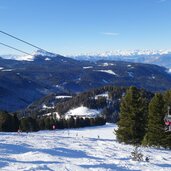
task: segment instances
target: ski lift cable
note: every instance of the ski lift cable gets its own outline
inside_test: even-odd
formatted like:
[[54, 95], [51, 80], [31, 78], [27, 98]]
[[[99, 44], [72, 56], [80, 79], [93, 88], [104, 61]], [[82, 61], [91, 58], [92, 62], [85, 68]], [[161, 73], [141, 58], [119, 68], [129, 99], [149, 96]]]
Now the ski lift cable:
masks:
[[4, 46], [12, 49], [20, 52], [28, 55], [33, 56], [33, 54], [28, 53], [24, 51], [11, 46], [4, 43], [0, 42], [0, 45], [3, 45]]
[[24, 43], [38, 49], [43, 51], [48, 52], [48, 51], [33, 44], [28, 42], [13, 35], [5, 32], [1, 30], [0, 29], [0, 33], [1, 33], [15, 39]]

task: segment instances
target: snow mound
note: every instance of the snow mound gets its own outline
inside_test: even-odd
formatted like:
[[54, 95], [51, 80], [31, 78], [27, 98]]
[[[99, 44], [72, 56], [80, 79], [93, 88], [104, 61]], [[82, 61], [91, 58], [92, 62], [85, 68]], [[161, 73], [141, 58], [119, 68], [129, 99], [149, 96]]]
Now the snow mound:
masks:
[[6, 72], [10, 72], [14, 70], [15, 69], [4, 69], [1, 71]]
[[65, 115], [65, 117], [66, 119], [72, 116], [88, 117], [89, 117], [93, 118], [98, 116], [99, 114], [100, 116], [101, 111], [100, 110], [90, 109], [86, 107], [82, 106], [79, 107], [74, 109], [69, 110]]
[[109, 99], [109, 95], [108, 92], [104, 92], [106, 93], [99, 94], [95, 96], [95, 99], [98, 99], [100, 97], [106, 97], [104, 98]]
[[91, 66], [86, 66], [88, 67], [83, 67], [83, 69], [89, 69], [94, 67]]
[[105, 66], [103, 67], [112, 66], [115, 64], [112, 63], [108, 63], [106, 62], [101, 65], [98, 66]]
[[48, 58], [45, 58], [45, 61], [50, 61], [52, 59]]
[[96, 70], [94, 71], [107, 73], [109, 74], [117, 76], [117, 74], [111, 70]]
[[72, 98], [72, 96], [68, 96], [62, 95], [64, 96], [57, 96], [54, 98], [58, 99], [71, 98]]

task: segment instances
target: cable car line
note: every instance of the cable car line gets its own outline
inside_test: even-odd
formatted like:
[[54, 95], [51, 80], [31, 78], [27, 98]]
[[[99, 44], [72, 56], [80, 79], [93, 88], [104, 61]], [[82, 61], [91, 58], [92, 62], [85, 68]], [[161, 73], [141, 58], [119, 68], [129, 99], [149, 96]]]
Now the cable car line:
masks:
[[26, 41], [15, 36], [0, 30], [0, 34], [1, 33], [15, 39], [24, 43], [38, 49], [43, 51], [48, 52], [48, 51], [37, 46], [32, 44], [33, 43], [30, 43]]
[[4, 46], [12, 49], [20, 52], [28, 55], [33, 56], [33, 55], [24, 51], [11, 46], [4, 43], [0, 42], [0, 45], [3, 45]]

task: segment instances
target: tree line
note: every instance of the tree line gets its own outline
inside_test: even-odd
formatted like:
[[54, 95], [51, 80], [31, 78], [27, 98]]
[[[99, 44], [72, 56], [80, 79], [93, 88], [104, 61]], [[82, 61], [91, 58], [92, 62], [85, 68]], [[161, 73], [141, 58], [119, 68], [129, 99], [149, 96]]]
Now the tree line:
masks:
[[79, 128], [89, 126], [94, 126], [103, 125], [107, 122], [106, 121], [104, 117], [88, 118], [78, 118], [80, 117], [75, 118], [71, 116], [69, 119], [62, 118], [60, 119], [56, 119], [51, 116], [43, 116], [35, 118], [31, 117], [23, 117], [19, 119], [18, 118], [16, 114], [14, 114], [12, 115], [7, 112], [0, 112], [0, 131], [3, 132], [18, 132], [16, 131], [30, 132], [42, 130], [64, 129], [69, 128]]
[[152, 146], [162, 147], [167, 148], [171, 148], [171, 132], [166, 131], [165, 128], [164, 118], [167, 113], [167, 107], [171, 105], [171, 91], [167, 91], [163, 93], [156, 93], [153, 98], [149, 101], [150, 100], [145, 97], [143, 92], [135, 87], [130, 87], [127, 91], [125, 95], [122, 99], [120, 107], [120, 119], [118, 123], [118, 130], [116, 130], [116, 135], [119, 142], [123, 142], [127, 144], [139, 145]]

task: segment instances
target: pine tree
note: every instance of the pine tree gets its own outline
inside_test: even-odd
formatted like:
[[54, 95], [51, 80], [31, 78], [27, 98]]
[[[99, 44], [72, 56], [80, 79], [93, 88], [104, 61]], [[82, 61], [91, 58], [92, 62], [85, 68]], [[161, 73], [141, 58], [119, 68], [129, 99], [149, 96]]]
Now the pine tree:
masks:
[[40, 130], [44, 130], [45, 129], [45, 125], [44, 118], [38, 118], [37, 120], [38, 126]]
[[155, 95], [151, 101], [149, 105], [149, 109], [148, 124], [148, 130], [144, 138], [143, 143], [145, 145], [146, 145], [153, 146], [151, 145], [158, 146], [164, 146], [164, 142], [163, 142], [165, 137], [164, 122], [165, 111], [164, 108], [164, 100], [162, 95], [158, 93], [159, 94], [155, 94]]
[[2, 111], [4, 112], [0, 112], [0, 131], [6, 132], [10, 132], [14, 131], [13, 124], [13, 118], [8, 112]]
[[121, 103], [120, 112], [120, 119], [118, 123], [118, 129], [116, 132], [117, 138], [119, 141], [120, 142], [124, 142], [128, 144], [140, 144], [144, 136], [145, 132], [145, 128], [148, 111], [148, 106], [147, 99], [144, 97], [143, 96], [142, 92], [135, 87], [130, 87], [127, 91], [125, 97], [124, 96]]
[[48, 117], [46, 117], [45, 119], [44, 117], [45, 129], [50, 130], [51, 128], [50, 118]]
[[38, 131], [39, 130], [38, 127], [36, 120], [31, 117], [24, 117], [26, 118], [22, 118], [20, 121], [20, 127], [22, 131], [29, 132], [27, 131], [31, 132], [34, 131]]
[[13, 131], [16, 132], [18, 131], [20, 122], [17, 116], [17, 113], [14, 113], [13, 118]]
[[67, 121], [68, 128], [74, 128], [75, 126], [75, 120], [73, 116], [71, 116]]

